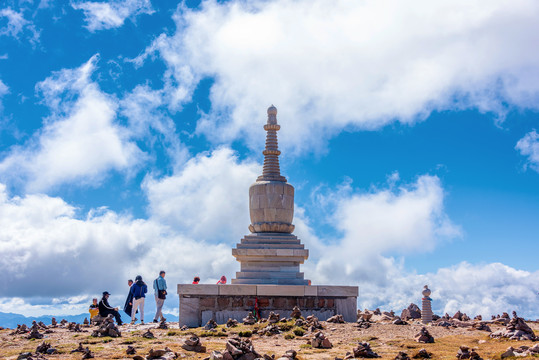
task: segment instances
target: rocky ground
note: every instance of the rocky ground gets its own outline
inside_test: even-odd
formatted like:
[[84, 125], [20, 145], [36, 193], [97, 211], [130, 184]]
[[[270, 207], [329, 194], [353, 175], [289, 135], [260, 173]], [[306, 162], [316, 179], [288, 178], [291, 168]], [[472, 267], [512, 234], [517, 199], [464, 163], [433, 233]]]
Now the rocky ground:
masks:
[[[32, 337], [30, 329], [19, 329], [18, 333], [13, 329], [0, 329], [0, 359], [79, 359], [87, 358], [104, 359], [177, 359], [254, 360], [257, 356], [278, 359], [286, 355], [286, 359], [341, 359], [365, 355], [365, 346], [383, 359], [406, 359], [405, 355], [399, 353], [404, 352], [411, 358], [424, 348], [434, 359], [455, 359], [461, 346], [467, 347], [484, 359], [500, 359], [510, 346], [517, 350], [507, 355], [519, 355], [517, 349], [523, 346], [539, 348], [539, 341], [524, 340], [520, 341], [504, 337], [498, 338], [490, 337], [491, 332], [503, 333], [511, 325], [493, 321], [480, 321], [489, 327], [492, 332], [474, 328], [472, 324], [479, 324], [479, 320], [468, 320], [464, 325], [457, 321], [457, 326], [427, 326], [426, 330], [434, 339], [434, 343], [420, 343], [415, 341], [423, 326], [416, 320], [407, 319], [407, 325], [396, 325], [386, 319], [362, 321], [360, 326], [356, 323], [334, 323], [324, 322], [314, 323], [305, 321], [302, 326], [294, 319], [272, 323], [267, 322], [245, 325], [240, 323], [233, 327], [220, 325], [215, 329], [209, 330], [202, 328], [180, 330], [177, 323], [167, 323], [168, 329], [158, 329], [159, 324], [125, 325], [118, 328], [121, 336], [117, 337], [108, 336], [117, 332], [113, 329], [109, 332], [96, 326], [59, 324], [55, 327], [36, 325]], [[535, 334], [539, 334], [539, 324], [528, 320], [527, 324]], [[467, 350], [460, 350], [459, 358], [478, 359], [474, 356], [462, 355]], [[529, 351], [521, 358], [533, 358], [539, 355]], [[35, 353], [38, 346], [43, 353]], [[186, 350], [195, 348], [202, 352]], [[244, 349], [254, 349], [253, 353]]]

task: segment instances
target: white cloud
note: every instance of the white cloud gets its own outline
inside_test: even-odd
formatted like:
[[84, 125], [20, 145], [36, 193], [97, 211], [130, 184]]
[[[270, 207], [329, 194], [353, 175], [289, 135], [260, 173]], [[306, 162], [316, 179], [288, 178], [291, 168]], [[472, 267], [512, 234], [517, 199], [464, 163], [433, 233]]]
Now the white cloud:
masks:
[[228, 141], [242, 137], [253, 145], [259, 143], [262, 135], [254, 133], [253, 120], [265, 121], [263, 110], [272, 102], [279, 108], [281, 122], [285, 124], [280, 139], [285, 146], [300, 150], [319, 147], [321, 141], [344, 129], [375, 129], [395, 121], [411, 124], [428, 116], [432, 111], [470, 108], [493, 113], [500, 118], [513, 107], [537, 109], [539, 101], [539, 53], [535, 44], [534, 34], [538, 32], [539, 3], [523, 0], [500, 0], [476, 2], [447, 0], [435, 2], [424, 0], [410, 2], [369, 0], [360, 2], [340, 1], [331, 2], [306, 0], [292, 2], [283, 0], [261, 1], [203, 2], [202, 9], [192, 10], [180, 7], [175, 17], [178, 30], [172, 37], [162, 33], [138, 60], [139, 64], [149, 55], [157, 52], [168, 66], [164, 77], [165, 83], [176, 88], [178, 93], [169, 100], [176, 105], [189, 100], [199, 81], [207, 76], [215, 79], [210, 92], [212, 110], [198, 123], [198, 131], [217, 141]]
[[101, 91], [98, 85], [89, 78], [96, 67], [97, 55], [78, 68], [62, 70], [38, 84], [37, 88], [43, 96], [44, 102], [51, 110], [51, 116], [46, 120], [43, 128], [35, 133], [30, 141], [23, 147], [13, 147], [0, 164], [0, 176], [4, 179], [10, 179], [23, 182], [29, 191], [42, 191], [61, 184], [75, 181], [94, 186], [110, 170], [127, 170], [139, 163], [144, 156], [135, 144], [129, 141], [130, 131], [114, 123], [118, 106], [117, 99]]
[[33, 45], [37, 42], [39, 38], [39, 33], [31, 21], [25, 19], [22, 11], [20, 12], [15, 11], [9, 7], [0, 10], [0, 19], [5, 18], [7, 19], [7, 23], [4, 27], [0, 28], [0, 36], [10, 36], [19, 39], [21, 35], [25, 35]]
[[[332, 283], [337, 278], [343, 283], [355, 283], [365, 281], [382, 284], [387, 281], [387, 273], [393, 265], [390, 259], [383, 256], [397, 254], [403, 255], [419, 252], [432, 251], [440, 240], [455, 238], [460, 235], [459, 227], [451, 223], [443, 208], [444, 191], [437, 176], [424, 175], [419, 177], [415, 183], [395, 188], [395, 177], [390, 177], [389, 189], [375, 189], [367, 193], [355, 193], [348, 183], [338, 191], [314, 197], [315, 201], [326, 209], [327, 220], [342, 235], [326, 244], [315, 238], [313, 250], [320, 258], [305, 265], [317, 283]], [[297, 232], [309, 242], [309, 234], [303, 235], [305, 227], [302, 218]]]
[[87, 23], [86, 27], [89, 31], [94, 32], [100, 30], [116, 28], [122, 26], [125, 20], [130, 17], [134, 17], [141, 14], [152, 14], [154, 11], [149, 0], [114, 0], [107, 2], [97, 2], [93, 1], [77, 2], [72, 3], [72, 7], [76, 10], [83, 10], [85, 18]]
[[539, 135], [534, 128], [534, 130], [528, 133], [522, 138], [518, 141], [515, 147], [520, 153], [522, 155], [527, 157], [527, 162], [531, 168], [538, 172], [539, 172]]
[[214, 242], [224, 242], [231, 246], [239, 241], [242, 235], [246, 234], [250, 222], [248, 210], [248, 188], [254, 182], [261, 171], [260, 165], [247, 160], [242, 162], [238, 160], [237, 155], [228, 148], [220, 148], [209, 154], [199, 154], [187, 162], [181, 170], [171, 176], [158, 179], [149, 178], [145, 182], [144, 187], [148, 195], [150, 211], [154, 219], [158, 220], [179, 231], [187, 231], [194, 238], [199, 238]]

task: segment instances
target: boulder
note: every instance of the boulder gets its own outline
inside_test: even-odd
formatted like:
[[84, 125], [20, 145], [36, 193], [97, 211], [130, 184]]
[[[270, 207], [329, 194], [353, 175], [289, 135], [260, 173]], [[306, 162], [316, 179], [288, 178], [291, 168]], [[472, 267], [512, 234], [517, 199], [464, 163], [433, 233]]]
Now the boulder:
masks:
[[400, 318], [403, 320], [416, 319], [420, 319], [421, 317], [421, 311], [417, 305], [412, 303], [409, 306], [401, 312]]

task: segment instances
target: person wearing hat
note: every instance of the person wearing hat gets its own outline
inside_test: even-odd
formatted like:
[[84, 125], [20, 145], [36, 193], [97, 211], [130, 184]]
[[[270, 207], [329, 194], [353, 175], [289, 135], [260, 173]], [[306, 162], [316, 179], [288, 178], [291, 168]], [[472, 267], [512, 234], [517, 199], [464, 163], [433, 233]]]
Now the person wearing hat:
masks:
[[118, 308], [114, 308], [109, 305], [108, 300], [108, 299], [110, 295], [111, 294], [106, 291], [105, 291], [101, 300], [99, 303], [99, 312], [100, 316], [105, 317], [106, 317], [110, 314], [112, 314], [115, 318], [118, 325], [122, 325], [123, 324], [121, 318], [121, 317], [118, 311]]

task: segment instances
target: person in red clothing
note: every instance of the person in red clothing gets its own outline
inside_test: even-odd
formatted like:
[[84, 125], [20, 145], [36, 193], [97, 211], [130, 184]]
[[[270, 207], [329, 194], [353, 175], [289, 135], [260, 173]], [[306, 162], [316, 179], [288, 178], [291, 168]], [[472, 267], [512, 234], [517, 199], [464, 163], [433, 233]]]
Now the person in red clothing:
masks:
[[227, 278], [226, 280], [226, 276], [223, 275], [217, 283], [218, 284], [226, 284]]
[[200, 280], [201, 279], [197, 276], [195, 276], [193, 280], [192, 284], [199, 284]]

